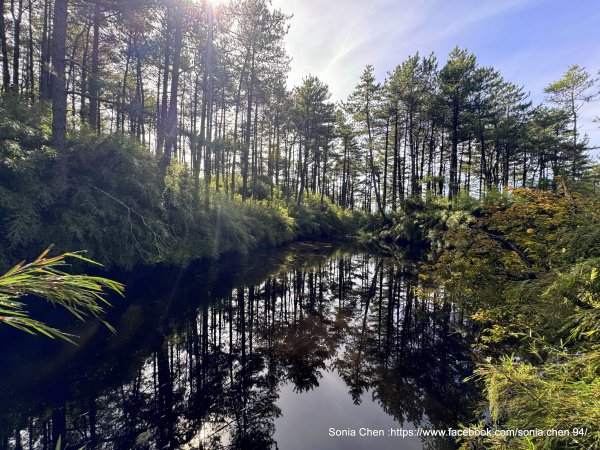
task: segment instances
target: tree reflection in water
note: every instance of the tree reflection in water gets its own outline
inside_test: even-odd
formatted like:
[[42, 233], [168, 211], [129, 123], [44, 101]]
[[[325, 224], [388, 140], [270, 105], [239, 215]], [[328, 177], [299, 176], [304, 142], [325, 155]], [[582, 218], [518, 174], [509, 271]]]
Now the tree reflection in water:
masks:
[[[343, 380], [354, 403], [360, 403], [366, 395], [372, 396], [398, 423], [434, 429], [453, 427], [467, 418], [474, 391], [462, 381], [470, 372], [460, 335], [451, 333], [452, 323], [461, 320], [450, 305], [438, 305], [415, 296], [414, 264], [345, 249], [305, 244], [255, 258], [246, 264], [227, 262], [193, 268], [185, 272], [168, 269], [131, 273], [127, 304], [109, 320], [118, 328], [118, 336], [109, 336], [99, 327], [77, 329], [83, 340], [78, 349], [6, 334], [9, 348], [0, 364], [0, 449], [54, 448], [59, 435], [68, 448], [115, 449], [236, 448], [252, 449], [275, 448], [275, 420], [283, 414], [278, 403], [282, 383], [288, 382], [298, 394], [316, 388], [325, 371], [332, 371]], [[448, 448], [448, 441], [424, 441], [423, 448]]]

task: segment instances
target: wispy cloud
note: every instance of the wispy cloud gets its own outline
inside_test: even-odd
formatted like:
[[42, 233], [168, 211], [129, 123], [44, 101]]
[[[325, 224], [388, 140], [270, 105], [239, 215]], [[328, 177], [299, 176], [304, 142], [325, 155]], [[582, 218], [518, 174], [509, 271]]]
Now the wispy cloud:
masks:
[[325, 2], [317, 0], [274, 0], [274, 6], [294, 15], [288, 40], [288, 50], [293, 58], [290, 82], [295, 85], [308, 73], [317, 74], [330, 84], [336, 97], [341, 98], [347, 96], [351, 88], [350, 79], [356, 80], [365, 64], [371, 63], [383, 74], [409, 54], [419, 50], [432, 51], [461, 31], [473, 24], [523, 5], [524, 0], [516, 0], [504, 2], [489, 1], [485, 2], [475, 1], [458, 2], [462, 7], [456, 8], [457, 3], [429, 0], [416, 1], [377, 0], [366, 2], [362, 1], [330, 0]]
[[[561, 0], [369, 0], [273, 0], [274, 6], [294, 15], [287, 41], [288, 50], [293, 59], [289, 84], [296, 85], [309, 73], [316, 75], [330, 85], [335, 100], [345, 99], [356, 84], [365, 64], [373, 64], [381, 81], [385, 78], [386, 74], [409, 55], [418, 51], [424, 55], [434, 51], [443, 64], [448, 52], [456, 45], [468, 48], [476, 54], [482, 64], [495, 66], [510, 80], [525, 86], [536, 103], [543, 101], [543, 88], [552, 81], [558, 79], [569, 65], [576, 63], [583, 65], [595, 73], [600, 66], [600, 50], [595, 47], [600, 38], [600, 11], [595, 0], [580, 0], [575, 4]], [[600, 144], [600, 128], [590, 120], [599, 113], [597, 105], [589, 105], [584, 129], [596, 143]]]

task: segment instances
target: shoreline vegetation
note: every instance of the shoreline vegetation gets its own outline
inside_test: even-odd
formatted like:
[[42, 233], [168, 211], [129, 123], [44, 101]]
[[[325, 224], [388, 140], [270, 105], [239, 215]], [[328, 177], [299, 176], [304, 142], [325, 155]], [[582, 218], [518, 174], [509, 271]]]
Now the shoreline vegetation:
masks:
[[598, 274], [600, 263], [600, 201], [597, 176], [592, 174], [571, 187], [559, 180], [557, 192], [518, 188], [481, 203], [466, 197], [450, 205], [437, 203], [417, 208], [394, 225], [379, 232], [379, 238], [387, 249], [394, 249], [394, 242], [425, 242], [430, 249], [419, 276], [423, 283], [418, 289], [418, 295], [431, 301], [453, 306], [466, 313], [464, 325], [453, 331], [468, 336], [477, 368], [472, 378], [482, 389], [486, 400], [481, 406], [481, 414], [489, 419], [464, 425], [473, 429], [544, 430], [571, 430], [568, 434], [527, 436], [473, 435], [462, 439], [462, 449], [595, 448], [600, 442], [600, 341], [600, 281]]
[[[10, 150], [11, 144], [22, 146], [16, 154], [5, 155], [0, 192], [5, 219], [0, 225], [4, 238], [0, 253], [0, 265], [7, 267], [16, 260], [50, 243], [54, 244], [57, 251], [67, 251], [74, 248], [85, 250], [88, 257], [108, 267], [127, 269], [138, 265], [162, 262], [183, 265], [205, 257], [214, 258], [227, 253], [247, 254], [250, 250], [263, 246], [277, 246], [302, 238], [336, 238], [355, 233], [368, 221], [365, 212], [344, 209], [315, 194], [307, 194], [300, 203], [282, 199], [281, 194], [243, 201], [237, 193], [233, 198], [212, 188], [208, 193], [196, 186], [190, 173], [183, 164], [173, 163], [162, 178], [158, 162], [136, 139], [120, 135], [98, 136], [84, 133], [75, 139], [67, 152], [66, 161], [62, 161], [52, 147], [47, 146], [50, 140], [43, 123], [48, 117], [42, 116], [42, 125], [38, 125], [39, 116], [24, 124], [21, 120], [32, 112], [29, 108], [19, 109], [12, 99], [2, 98], [0, 102], [0, 113], [6, 127], [16, 135], [13, 141], [4, 136], [4, 148]], [[57, 176], [57, 164], [64, 164], [64, 174]]]
[[[456, 47], [442, 63], [433, 55], [411, 55], [378, 83], [373, 66], [366, 67], [347, 101], [332, 103], [329, 86], [311, 74], [291, 90], [285, 83], [290, 61], [284, 47], [290, 17], [266, 0], [237, 0], [215, 6], [207, 2], [138, 0], [129, 2], [48, 0], [41, 2], [9, 2], [0, 1], [1, 92], [0, 97], [0, 269], [2, 274], [20, 260], [33, 260], [39, 251], [53, 243], [58, 253], [86, 250], [86, 258], [123, 271], [160, 263], [184, 266], [195, 260], [231, 254], [251, 254], [253, 250], [311, 238], [330, 240], [353, 235], [395, 256], [417, 250], [422, 260], [418, 296], [467, 313], [459, 331], [470, 337], [477, 368], [473, 377], [488, 399], [469, 426], [532, 429], [588, 430], [571, 436], [466, 437], [462, 448], [521, 449], [596, 448], [600, 443], [600, 167], [592, 159], [590, 141], [581, 131], [581, 108], [598, 98], [598, 80], [583, 67], [571, 65], [559, 80], [545, 87], [546, 101], [534, 106], [524, 88], [507, 80], [493, 67], [481, 66], [470, 51]], [[109, 280], [81, 278], [66, 303], [43, 289], [35, 293], [80, 314], [72, 299], [103, 301], [103, 288], [122, 293], [122, 286]], [[59, 332], [32, 321], [26, 328], [59, 337]], [[87, 303], [89, 313], [102, 315], [100, 304]], [[42, 276], [76, 277], [49, 269]], [[62, 262], [61, 256], [33, 263]]]

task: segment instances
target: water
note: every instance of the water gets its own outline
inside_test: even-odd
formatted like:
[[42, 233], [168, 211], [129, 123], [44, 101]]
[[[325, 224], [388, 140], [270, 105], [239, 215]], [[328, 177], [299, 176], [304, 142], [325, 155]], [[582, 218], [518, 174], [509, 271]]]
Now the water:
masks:
[[0, 362], [0, 448], [54, 448], [52, 442], [61, 434], [68, 448], [111, 449], [191, 448], [368, 449], [450, 449], [456, 446], [451, 438], [390, 436], [391, 430], [446, 429], [470, 418], [475, 390], [462, 380], [472, 372], [460, 334], [452, 333], [452, 324], [463, 320], [450, 305], [440, 305], [415, 295], [416, 265], [408, 261], [398, 261], [352, 248], [321, 244], [296, 244], [282, 250], [192, 267], [188, 270], [146, 269], [119, 276], [128, 284], [127, 301], [117, 301], [109, 320], [118, 330], [116, 337], [96, 323], [76, 325], [71, 331], [81, 337], [77, 347], [0, 329], [3, 350]]

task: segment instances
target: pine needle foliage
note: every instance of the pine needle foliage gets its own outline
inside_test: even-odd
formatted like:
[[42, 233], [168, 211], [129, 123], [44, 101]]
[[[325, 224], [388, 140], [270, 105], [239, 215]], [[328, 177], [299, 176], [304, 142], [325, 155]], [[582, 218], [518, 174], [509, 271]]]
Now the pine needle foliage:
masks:
[[40, 321], [31, 317], [26, 308], [26, 299], [39, 298], [44, 299], [54, 306], [60, 306], [82, 321], [89, 316], [98, 318], [114, 333], [114, 329], [101, 318], [105, 312], [105, 308], [110, 305], [106, 298], [108, 293], [113, 292], [123, 296], [124, 286], [120, 283], [103, 277], [69, 274], [63, 270], [70, 259], [96, 265], [99, 264], [77, 253], [66, 253], [52, 257], [48, 257], [51, 248], [48, 248], [30, 263], [20, 262], [0, 277], [0, 322], [31, 334], [41, 334], [51, 338], [59, 338], [73, 342], [67, 334]]
[[[445, 300], [453, 303], [470, 317], [464, 329], [473, 338], [473, 353], [478, 365], [474, 378], [481, 384], [486, 400], [482, 406], [482, 413], [489, 413], [489, 420], [468, 426], [497, 430], [499, 434], [464, 438], [462, 448], [519, 449], [567, 449], [600, 448], [600, 332], [600, 198], [592, 191], [569, 187], [557, 179], [555, 192], [519, 188], [470, 209], [462, 220], [440, 220], [438, 228], [441, 246], [428, 273], [421, 275], [425, 284], [443, 294]], [[538, 435], [510, 435], [514, 430], [561, 430], [562, 433]]]

